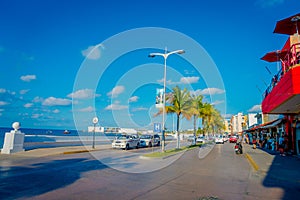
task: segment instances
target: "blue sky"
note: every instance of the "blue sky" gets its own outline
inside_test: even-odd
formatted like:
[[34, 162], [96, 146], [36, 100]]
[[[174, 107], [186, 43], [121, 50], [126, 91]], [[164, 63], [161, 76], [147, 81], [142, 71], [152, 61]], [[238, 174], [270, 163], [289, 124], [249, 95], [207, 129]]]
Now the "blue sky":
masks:
[[[0, 127], [8, 127], [15, 121], [20, 121], [23, 127], [34, 128], [46, 128], [71, 129], [75, 128], [84, 129], [91, 124], [92, 117], [98, 115], [101, 126], [114, 126], [150, 128], [152, 123], [161, 121], [160, 117], [153, 118], [153, 114], [157, 111], [154, 104], [156, 89], [162, 87], [163, 69], [163, 59], [158, 57], [150, 59], [147, 55], [153, 52], [162, 52], [167, 45], [170, 51], [186, 47], [184, 56], [172, 55], [168, 58], [167, 83], [168, 91], [177, 85], [188, 88], [205, 96], [205, 100], [213, 104], [227, 116], [241, 112], [245, 113], [257, 111], [262, 100], [262, 91], [266, 88], [265, 84], [270, 82], [271, 76], [264, 66], [268, 66], [272, 73], [276, 73], [276, 64], [267, 63], [259, 59], [266, 53], [282, 47], [288, 36], [273, 34], [273, 30], [277, 21], [299, 12], [300, 4], [299, 0], [207, 1], [136, 1], [69, 1], [65, 0], [61, 1], [14, 1], [0, 1], [0, 27]], [[134, 35], [135, 31], [127, 33], [128, 30], [139, 30], [147, 27], [161, 28], [179, 33], [199, 44], [203, 48], [203, 52], [195, 52], [181, 41], [176, 41], [176, 33], [169, 42], [157, 41], [149, 35]], [[188, 57], [193, 54], [198, 56], [199, 62], [207, 59], [206, 66], [194, 66]], [[88, 66], [92, 69], [78, 85], [82, 69]], [[116, 49], [110, 48], [124, 33], [126, 36]], [[157, 46], [143, 46], [143, 39], [148, 41], [149, 37]], [[173, 116], [169, 116], [166, 124], [167, 128], [172, 129]], [[192, 122], [182, 122], [182, 128], [192, 128]], [[134, 46], [124, 54], [119, 50], [128, 46]], [[107, 58], [113, 61], [107, 65], [101, 65]], [[223, 83], [214, 85], [214, 79]], [[206, 72], [199, 69], [205, 67]]]

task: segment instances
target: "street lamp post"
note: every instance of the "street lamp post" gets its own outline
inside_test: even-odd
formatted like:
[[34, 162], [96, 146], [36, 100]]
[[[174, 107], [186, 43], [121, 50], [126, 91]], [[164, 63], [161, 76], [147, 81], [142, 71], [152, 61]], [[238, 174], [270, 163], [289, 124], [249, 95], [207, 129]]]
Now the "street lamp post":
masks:
[[95, 134], [96, 124], [98, 123], [98, 119], [99, 118], [95, 117], [93, 119], [94, 130], [93, 128], [93, 138], [92, 145], [92, 149], [95, 149]]
[[162, 151], [165, 151], [165, 108], [166, 102], [165, 104], [166, 98], [166, 76], [167, 60], [168, 56], [172, 55], [173, 54], [182, 54], [186, 52], [183, 50], [176, 50], [171, 52], [167, 52], [167, 48], [165, 48], [165, 53], [153, 53], [149, 54], [149, 57], [154, 58], [152, 57], [158, 56], [162, 56], [164, 59], [164, 76], [163, 83], [164, 81], [163, 96], [163, 109], [162, 126]]

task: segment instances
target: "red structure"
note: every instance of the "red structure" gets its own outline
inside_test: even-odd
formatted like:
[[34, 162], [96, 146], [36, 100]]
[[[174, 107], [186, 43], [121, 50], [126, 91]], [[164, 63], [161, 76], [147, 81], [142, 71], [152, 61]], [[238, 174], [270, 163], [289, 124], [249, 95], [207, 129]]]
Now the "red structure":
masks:
[[[300, 13], [279, 21], [278, 21], [275, 28], [274, 33], [288, 34], [290, 36], [281, 50], [270, 52], [260, 59], [270, 62], [280, 62], [280, 69], [278, 73], [274, 75], [270, 85], [265, 91], [262, 103], [262, 112], [265, 114], [283, 114], [285, 117], [285, 136], [287, 139], [287, 143], [288, 149], [295, 153], [300, 153], [300, 119], [299, 115], [300, 111], [300, 37], [298, 27], [300, 28]], [[299, 119], [299, 126], [298, 123], [298, 117]]]

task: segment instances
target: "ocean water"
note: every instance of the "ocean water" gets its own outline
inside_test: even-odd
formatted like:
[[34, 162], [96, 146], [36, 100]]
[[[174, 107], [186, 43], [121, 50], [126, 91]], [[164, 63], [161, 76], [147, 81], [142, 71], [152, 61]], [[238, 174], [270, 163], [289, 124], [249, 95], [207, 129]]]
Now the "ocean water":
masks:
[[[25, 143], [68, 143], [77, 142], [75, 143], [84, 142], [91, 142], [93, 139], [93, 133], [89, 132], [80, 131], [74, 130], [68, 130], [71, 132], [68, 134], [64, 134], [64, 130], [50, 129], [37, 129], [23, 128], [18, 129], [23, 133], [25, 134], [24, 144]], [[99, 142], [100, 141], [105, 142], [109, 142], [114, 139], [113, 138], [117, 136], [119, 134], [113, 133], [95, 133], [95, 140]], [[0, 128], [0, 150], [3, 146], [4, 140], [6, 131], [7, 132], [11, 132], [12, 128]]]

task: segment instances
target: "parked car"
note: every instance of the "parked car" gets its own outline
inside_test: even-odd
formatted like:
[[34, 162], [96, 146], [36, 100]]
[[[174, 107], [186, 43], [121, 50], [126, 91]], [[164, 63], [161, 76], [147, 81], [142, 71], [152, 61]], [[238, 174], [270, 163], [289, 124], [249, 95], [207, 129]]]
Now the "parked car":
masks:
[[160, 136], [157, 134], [152, 135], [146, 134], [148, 135], [141, 135], [140, 138], [140, 145], [141, 147], [145, 147], [160, 146]]
[[236, 143], [237, 141], [237, 137], [235, 136], [230, 136], [229, 141], [231, 143]]
[[198, 136], [196, 140], [197, 143], [205, 143], [205, 141], [204, 136]]
[[190, 142], [195, 142], [196, 140], [195, 136], [194, 135], [190, 135], [189, 137], [188, 135], [187, 141]]
[[216, 135], [215, 142], [217, 144], [224, 144], [224, 142], [223, 135], [218, 135], [217, 137]]
[[223, 138], [224, 142], [228, 142], [228, 138], [229, 139], [227, 135], [226, 134]]
[[112, 143], [112, 148], [119, 148], [127, 150], [131, 148], [139, 148], [140, 144], [140, 140], [137, 136], [133, 135], [120, 135], [115, 138]]

